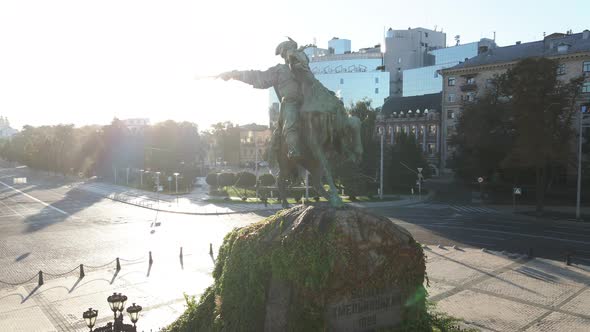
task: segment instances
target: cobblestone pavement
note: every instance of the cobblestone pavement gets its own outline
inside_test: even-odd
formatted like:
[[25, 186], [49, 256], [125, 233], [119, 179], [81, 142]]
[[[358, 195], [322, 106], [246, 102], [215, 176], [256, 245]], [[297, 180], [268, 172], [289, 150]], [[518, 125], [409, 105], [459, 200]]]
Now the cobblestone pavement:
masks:
[[587, 331], [590, 324], [590, 266], [584, 265], [567, 266], [562, 262], [544, 259], [528, 259], [522, 255], [505, 254], [468, 248], [458, 250], [451, 247], [430, 247], [425, 250], [427, 257], [427, 271], [430, 282], [428, 289], [430, 300], [438, 303], [437, 309], [448, 314], [465, 319], [466, 325], [485, 331]]
[[[114, 291], [125, 293], [133, 301], [145, 307], [139, 330], [156, 329], [170, 322], [182, 312], [184, 307], [184, 293], [198, 295], [211, 283], [212, 258], [208, 255], [210, 244], [216, 252], [228, 230], [260, 220], [269, 211], [236, 215], [188, 215], [155, 211], [113, 201], [52, 177], [29, 175], [27, 184], [14, 184], [11, 178], [22, 173], [13, 169], [0, 169], [0, 298], [0, 331], [85, 331], [80, 314], [90, 306], [99, 309], [99, 324], [105, 324], [110, 316], [105, 298]], [[478, 327], [485, 331], [584, 331], [590, 324], [590, 274], [588, 266], [581, 265], [567, 266], [562, 262], [544, 259], [528, 260], [521, 256], [512, 256], [466, 248], [462, 250], [432, 247], [425, 252], [428, 256], [427, 268], [430, 281], [429, 292], [432, 300], [437, 302], [440, 310], [465, 319], [469, 325]], [[442, 226], [455, 227], [455, 223], [477, 222], [449, 215], [444, 220], [435, 218], [427, 211], [421, 211], [420, 219], [402, 218], [415, 224], [413, 229], [407, 221], [393, 220], [408, 228], [416, 238], [425, 243], [438, 243], [425, 241], [426, 222], [435, 223], [437, 234], [445, 236]], [[43, 270], [45, 284], [37, 288], [37, 272]], [[86, 277], [79, 279], [79, 264], [84, 264]], [[120, 257], [121, 269], [117, 274], [114, 260]], [[478, 221], [482, 227], [494, 227], [491, 221], [485, 223]], [[151, 250], [154, 263], [150, 270], [148, 261]], [[181, 246], [183, 250], [182, 265], [179, 256]], [[581, 235], [584, 229], [576, 228]]]

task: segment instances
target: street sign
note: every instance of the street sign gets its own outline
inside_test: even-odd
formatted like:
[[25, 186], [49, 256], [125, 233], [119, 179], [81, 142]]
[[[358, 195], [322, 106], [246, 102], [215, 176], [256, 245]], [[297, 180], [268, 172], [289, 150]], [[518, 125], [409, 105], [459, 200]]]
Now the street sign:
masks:
[[477, 183], [483, 183], [484, 180], [483, 177], [478, 177], [477, 181], [479, 182]]
[[417, 168], [418, 172], [421, 173], [423, 169], [424, 168]]
[[157, 188], [158, 193], [159, 192], [163, 191], [163, 186], [159, 185]]
[[168, 181], [172, 181], [172, 176], [169, 176], [168, 179]]
[[513, 190], [514, 195], [521, 195], [522, 193], [522, 188], [518, 187], [514, 187]]
[[13, 184], [26, 184], [27, 182], [27, 178], [25, 177], [20, 177], [18, 178], [13, 178]]

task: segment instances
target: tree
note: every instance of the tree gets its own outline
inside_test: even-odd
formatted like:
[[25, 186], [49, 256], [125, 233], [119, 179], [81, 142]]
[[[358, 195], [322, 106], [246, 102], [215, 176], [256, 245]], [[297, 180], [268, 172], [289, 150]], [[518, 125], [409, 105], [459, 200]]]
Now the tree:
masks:
[[255, 186], [257, 181], [256, 178], [255, 174], [248, 172], [240, 172], [236, 174], [236, 178], [235, 185], [236, 187], [244, 189], [244, 193], [243, 197], [244, 201], [247, 196], [247, 192], [246, 190]]
[[421, 150], [417, 143], [414, 135], [401, 134], [396, 137], [396, 144], [389, 148], [390, 160], [389, 166], [387, 169], [388, 176], [386, 182], [390, 189], [395, 192], [401, 190], [405, 192], [416, 185], [418, 178], [416, 173], [418, 168], [423, 168], [422, 174], [426, 177], [430, 176], [428, 165], [426, 160], [423, 155]]
[[474, 103], [465, 104], [463, 114], [459, 119], [456, 133], [450, 140], [457, 150], [453, 158], [453, 167], [458, 175], [464, 179], [471, 181], [478, 176], [491, 176], [496, 172], [514, 169], [518, 173], [527, 174], [530, 170], [534, 174], [536, 191], [537, 214], [542, 213], [548, 180], [558, 169], [566, 167], [567, 162], [571, 155], [569, 147], [572, 142], [572, 121], [577, 110], [574, 106], [580, 89], [581, 78], [574, 79], [569, 82], [561, 82], [557, 76], [557, 61], [544, 58], [529, 58], [521, 61], [506, 72], [495, 79], [491, 89]]
[[549, 170], [554, 167], [566, 164], [569, 156], [569, 145], [573, 136], [572, 121], [575, 116], [576, 110], [573, 106], [579, 92], [580, 79], [575, 79], [567, 83], [563, 83], [557, 79], [557, 70], [558, 64], [556, 60], [541, 58], [529, 58], [519, 62], [505, 74], [502, 87], [505, 95], [510, 97], [511, 112], [514, 120], [515, 134], [515, 142], [509, 158], [510, 164], [533, 168], [535, 172], [536, 184], [536, 209], [538, 214], [542, 213]]
[[450, 144], [455, 148], [451, 161], [451, 165], [458, 177], [466, 182], [471, 182], [478, 177], [490, 177], [502, 168], [502, 163], [512, 148], [514, 133], [509, 104], [499, 95], [500, 79], [494, 79], [489, 91], [475, 102], [464, 105], [464, 110], [458, 121], [455, 134], [451, 136]]
[[358, 117], [361, 121], [361, 139], [363, 147], [363, 152], [362, 159], [359, 164], [354, 164], [350, 161], [346, 161], [337, 165], [335, 169], [335, 175], [336, 179], [341, 185], [345, 187], [345, 191], [353, 200], [356, 196], [368, 194], [376, 182], [378, 169], [378, 149], [379, 145], [375, 135], [376, 112], [371, 106], [371, 101], [365, 99], [352, 104], [347, 110], [349, 114]]

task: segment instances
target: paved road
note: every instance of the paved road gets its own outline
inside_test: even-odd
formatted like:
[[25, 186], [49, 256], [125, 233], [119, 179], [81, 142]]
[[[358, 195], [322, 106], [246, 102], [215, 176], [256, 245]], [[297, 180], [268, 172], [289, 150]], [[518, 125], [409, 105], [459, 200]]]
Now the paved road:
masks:
[[[181, 245], [185, 254], [198, 253], [209, 253], [209, 243], [218, 248], [225, 234], [233, 228], [259, 220], [261, 215], [252, 214], [223, 216], [189, 216], [159, 212], [116, 202], [75, 188], [72, 184], [64, 185], [62, 179], [33, 174], [24, 170], [0, 169], [0, 267], [0, 280], [13, 283], [25, 280], [42, 269], [47, 274], [58, 274], [71, 270], [79, 265], [98, 266], [109, 262], [118, 257], [131, 261], [146, 257], [151, 250], [155, 260], [177, 258]], [[28, 184], [13, 184], [12, 177], [27, 175]], [[210, 259], [203, 268], [208, 271], [211, 264]]]
[[374, 212], [382, 214], [409, 230], [418, 241], [428, 244], [455, 245], [500, 250], [517, 253], [527, 253], [531, 247], [535, 256], [552, 259], [563, 260], [567, 252], [573, 253], [574, 260], [590, 263], [590, 223], [584, 223], [565, 221], [552, 221], [507, 213], [490, 208], [473, 205], [465, 205], [434, 203], [432, 204], [419, 204], [409, 207], [387, 208], [375, 208]]

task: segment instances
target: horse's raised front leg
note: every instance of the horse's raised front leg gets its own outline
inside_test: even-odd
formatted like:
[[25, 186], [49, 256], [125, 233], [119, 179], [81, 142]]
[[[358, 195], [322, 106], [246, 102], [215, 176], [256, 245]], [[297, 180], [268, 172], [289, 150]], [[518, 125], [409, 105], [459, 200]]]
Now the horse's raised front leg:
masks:
[[289, 206], [287, 199], [286, 184], [286, 177], [284, 176], [284, 172], [280, 171], [277, 177], [277, 183], [279, 199], [282, 203], [282, 207], [284, 208], [288, 208]]
[[329, 194], [324, 188], [321, 182], [322, 172], [322, 167], [318, 166], [313, 168], [312, 169], [310, 173], [311, 178], [312, 186], [319, 196], [323, 197], [330, 202], [330, 198]]
[[312, 144], [311, 149], [314, 156], [320, 163], [321, 167], [322, 168], [327, 181], [330, 188], [329, 197], [329, 201], [331, 205], [335, 207], [339, 207], [343, 206], [343, 202], [338, 194], [337, 189], [334, 183], [328, 161], [324, 153], [318, 144]]

